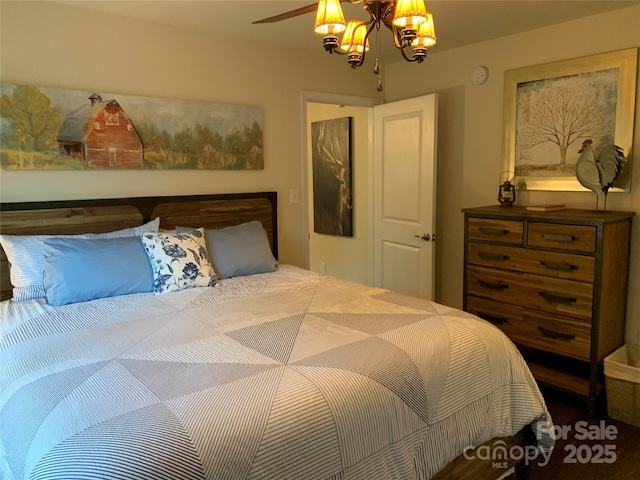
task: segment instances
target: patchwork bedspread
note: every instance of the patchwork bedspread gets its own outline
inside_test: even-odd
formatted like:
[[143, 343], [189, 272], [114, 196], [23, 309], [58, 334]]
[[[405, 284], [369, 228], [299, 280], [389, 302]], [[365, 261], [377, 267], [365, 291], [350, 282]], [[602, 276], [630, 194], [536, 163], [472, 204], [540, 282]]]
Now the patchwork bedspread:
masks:
[[469, 314], [442, 305], [320, 275], [285, 265], [277, 272], [224, 280], [214, 288], [200, 288], [162, 295], [144, 294], [124, 296], [53, 308], [40, 301], [0, 303], [0, 477], [7, 479], [364, 479], [428, 479], [471, 445], [477, 445], [494, 437], [511, 435], [532, 422], [534, 427], [551, 421], [534, 379], [513, 344], [492, 325]]

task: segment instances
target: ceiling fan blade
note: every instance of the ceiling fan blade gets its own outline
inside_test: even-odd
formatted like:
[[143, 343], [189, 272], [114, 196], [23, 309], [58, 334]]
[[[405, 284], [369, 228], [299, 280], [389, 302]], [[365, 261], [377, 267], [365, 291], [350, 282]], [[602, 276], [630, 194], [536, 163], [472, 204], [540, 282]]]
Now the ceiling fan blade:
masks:
[[[260, 20], [252, 22], [252, 24], [272, 23], [291, 18], [312, 12], [316, 12], [318, 7], [317, 1], [316, 3], [302, 7], [277, 15]], [[358, 3], [362, 2], [362, 0], [339, 0], [343, 3]]]
[[296, 9], [277, 15], [260, 20], [252, 22], [252, 24], [272, 23], [291, 18], [305, 14], [317, 11], [318, 3], [315, 3], [310, 5]]

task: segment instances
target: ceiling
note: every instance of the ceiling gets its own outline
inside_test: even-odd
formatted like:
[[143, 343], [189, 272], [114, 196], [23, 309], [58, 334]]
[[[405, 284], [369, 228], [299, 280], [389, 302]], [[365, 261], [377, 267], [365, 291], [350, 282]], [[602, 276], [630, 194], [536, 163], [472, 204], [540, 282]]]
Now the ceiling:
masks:
[[[259, 1], [227, 0], [49, 0], [56, 2], [116, 15], [187, 28], [224, 36], [231, 42], [239, 37], [264, 44], [274, 44], [290, 47], [295, 43], [296, 47], [323, 54], [322, 37], [312, 31], [315, 17], [312, 13], [274, 23], [252, 25], [253, 21], [258, 20], [311, 4], [314, 0], [263, 0]], [[535, 0], [426, 0], [427, 9], [433, 13], [438, 43], [430, 51], [434, 53], [474, 43], [530, 30], [608, 11], [640, 4], [640, 0], [586, 0]], [[393, 45], [389, 31], [384, 28], [381, 44], [383, 49], [382, 58], [390, 62], [400, 58]], [[368, 18], [360, 0], [353, 4], [343, 3], [345, 18]]]

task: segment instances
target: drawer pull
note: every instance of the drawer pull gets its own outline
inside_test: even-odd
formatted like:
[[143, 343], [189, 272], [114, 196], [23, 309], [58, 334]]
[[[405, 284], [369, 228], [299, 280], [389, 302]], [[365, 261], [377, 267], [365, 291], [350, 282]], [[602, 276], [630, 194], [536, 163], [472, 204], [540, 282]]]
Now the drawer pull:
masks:
[[496, 254], [488, 252], [479, 252], [478, 254], [481, 258], [486, 259], [500, 261], [504, 261], [509, 260], [510, 257], [508, 255]]
[[542, 238], [546, 240], [550, 240], [554, 241], [565, 242], [569, 243], [580, 240], [579, 239], [579, 237], [566, 235], [544, 234], [542, 234]]
[[547, 292], [539, 291], [539, 295], [545, 300], [550, 303], [558, 303], [568, 305], [577, 302], [577, 299], [573, 297], [568, 297], [557, 295]]
[[540, 261], [540, 264], [547, 268], [555, 270], [562, 271], [566, 272], [579, 269], [578, 265], [574, 265], [567, 263], [563, 263], [544, 261]]
[[486, 320], [495, 325], [502, 325], [506, 323], [508, 323], [508, 319], [504, 317], [499, 317], [479, 312], [478, 311], [477, 316], [485, 320]]
[[508, 284], [499, 283], [495, 283], [482, 280], [478, 280], [477, 282], [481, 287], [494, 290], [504, 290], [509, 288]]
[[510, 233], [510, 230], [506, 229], [502, 229], [485, 227], [479, 227], [479, 231], [482, 233], [492, 235], [506, 235]]
[[574, 334], [569, 334], [558, 332], [551, 330], [545, 328], [541, 326], [538, 326], [538, 330], [542, 333], [543, 336], [550, 338], [568, 341], [576, 339]]

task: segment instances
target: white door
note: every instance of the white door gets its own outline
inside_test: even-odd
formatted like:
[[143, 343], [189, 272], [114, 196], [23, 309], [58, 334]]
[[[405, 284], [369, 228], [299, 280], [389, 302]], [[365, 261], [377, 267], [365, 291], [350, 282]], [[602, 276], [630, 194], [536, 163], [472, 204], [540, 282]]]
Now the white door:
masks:
[[373, 275], [374, 285], [401, 293], [432, 300], [434, 294], [435, 226], [435, 202], [437, 95], [433, 94], [374, 107], [373, 210]]

